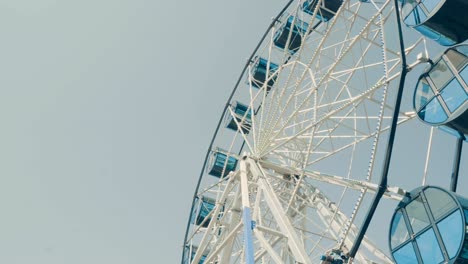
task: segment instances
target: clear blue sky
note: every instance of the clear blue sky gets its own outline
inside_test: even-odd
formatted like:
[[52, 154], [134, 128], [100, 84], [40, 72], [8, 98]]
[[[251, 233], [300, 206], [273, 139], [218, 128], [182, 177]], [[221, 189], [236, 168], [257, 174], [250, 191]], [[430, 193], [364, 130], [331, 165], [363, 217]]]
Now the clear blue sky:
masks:
[[[17, 264], [179, 263], [183, 236], [196, 180], [211, 136], [226, 99], [244, 63], [271, 19], [286, 1], [275, 0], [203, 1], [96, 0], [2, 0], [0, 4], [0, 136], [0, 263]], [[443, 154], [434, 157], [442, 164], [432, 166], [434, 182], [441, 172], [448, 179], [453, 139], [440, 134], [436, 147]], [[421, 171], [420, 166], [410, 170], [408, 165], [398, 165], [393, 171], [398, 177], [390, 182], [415, 187], [405, 180], [412, 171]], [[401, 136], [396, 150], [411, 153], [420, 148], [420, 156], [425, 150], [424, 145], [405, 150], [412, 140]], [[408, 164], [409, 156], [399, 155], [395, 164]], [[462, 179], [460, 190], [467, 183]], [[380, 234], [383, 242], [386, 231]]]
[[184, 230], [191, 200], [203, 157], [221, 110], [243, 64], [272, 17], [280, 8], [284, 1], [211, 1], [85, 0], [81, 1], [61, 0], [0, 0], [0, 90], [0, 147], [0, 211], [0, 263], [19, 264], [179, 263]]

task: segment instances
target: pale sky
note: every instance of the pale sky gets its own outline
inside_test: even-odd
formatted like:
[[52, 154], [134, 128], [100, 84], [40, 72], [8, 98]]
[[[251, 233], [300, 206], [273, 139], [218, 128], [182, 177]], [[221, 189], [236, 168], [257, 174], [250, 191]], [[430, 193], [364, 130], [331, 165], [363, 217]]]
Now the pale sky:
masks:
[[[0, 263], [17, 264], [120, 264], [179, 263], [186, 223], [196, 182], [208, 144], [226, 100], [246, 60], [273, 17], [287, 1], [273, 0], [207, 1], [91, 0], [0, 0], [0, 122], [0, 178]], [[441, 165], [433, 165], [433, 181], [443, 172], [448, 180], [454, 139], [440, 134], [436, 149], [440, 149]], [[395, 165], [394, 175], [402, 175], [411, 165]], [[411, 142], [400, 136], [397, 146], [404, 149]], [[460, 190], [464, 189], [466, 168], [462, 166]], [[394, 159], [395, 164], [407, 163], [409, 158], [400, 156]], [[391, 178], [392, 185], [405, 178]], [[380, 236], [386, 241], [386, 231]]]

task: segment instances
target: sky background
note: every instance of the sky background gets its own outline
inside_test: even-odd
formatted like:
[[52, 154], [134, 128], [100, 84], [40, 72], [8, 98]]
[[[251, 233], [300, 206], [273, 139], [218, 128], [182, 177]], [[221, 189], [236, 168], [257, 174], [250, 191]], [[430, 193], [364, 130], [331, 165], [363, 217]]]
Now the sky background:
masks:
[[[0, 0], [0, 180], [0, 263], [17, 264], [179, 263], [186, 223], [196, 182], [207, 147], [225, 102], [246, 60], [273, 17], [286, 2], [278, 0], [199, 1], [99, 0]], [[450, 150], [444, 142], [438, 146]]]

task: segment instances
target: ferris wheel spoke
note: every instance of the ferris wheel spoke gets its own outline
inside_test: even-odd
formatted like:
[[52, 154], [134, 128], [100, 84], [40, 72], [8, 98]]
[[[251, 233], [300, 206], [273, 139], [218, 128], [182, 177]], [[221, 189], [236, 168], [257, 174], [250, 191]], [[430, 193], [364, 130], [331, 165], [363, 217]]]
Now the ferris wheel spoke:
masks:
[[[274, 170], [281, 174], [292, 175], [300, 175], [302, 174], [311, 179], [334, 185], [341, 186], [356, 190], [367, 189], [372, 192], [377, 192], [378, 188], [379, 188], [377, 184], [372, 183], [364, 181], [349, 179], [340, 176], [325, 174], [320, 172], [314, 171], [308, 171], [304, 169], [299, 170], [295, 168], [287, 167], [283, 165], [280, 166], [266, 161], [261, 161], [260, 163], [263, 167]], [[407, 192], [397, 187], [393, 187], [389, 186], [385, 196], [391, 199], [398, 200], [398, 201], [402, 199]]]
[[354, 101], [359, 100], [365, 97], [371, 93], [375, 91], [374, 90], [378, 88], [379, 87], [375, 87], [370, 89], [355, 97], [355, 99], [344, 104], [338, 108], [328, 113], [319, 120], [307, 126], [298, 133], [287, 140], [275, 145], [266, 151], [265, 151], [261, 154], [264, 155], [277, 149], [283, 146], [287, 143], [294, 139], [295, 139], [300, 135], [307, 132], [309, 130], [327, 118], [328, 118], [339, 112], [344, 108], [352, 104]]
[[[335, 115], [340, 111], [346, 107], [359, 100], [366, 99], [386, 83], [398, 77], [399, 75], [397, 74], [387, 79], [387, 82], [382, 82], [382, 79], [378, 81], [375, 85], [366, 91], [357, 96], [356, 96], [351, 100], [343, 104], [335, 109], [330, 111], [318, 121], [311, 124], [307, 126], [294, 136], [290, 137], [291, 138], [287, 140], [275, 145], [267, 151], [264, 151], [265, 154], [278, 148], [287, 143], [291, 140], [294, 139], [301, 134], [306, 132], [307, 130], [321, 122], [327, 118], [333, 117]], [[278, 131], [277, 134], [279, 134]]]
[[[325, 153], [327, 155], [324, 155], [313, 160], [306, 164], [306, 168], [307, 167], [322, 160], [327, 158], [335, 154], [345, 150], [352, 147], [356, 144], [362, 142], [371, 138], [375, 136], [380, 133], [387, 132], [390, 128], [390, 126], [388, 126], [383, 128], [379, 131], [375, 131], [365, 137], [359, 139], [346, 145], [344, 145], [338, 149], [335, 149], [337, 150], [331, 152]], [[410, 120], [414, 118], [414, 116], [406, 116], [401, 118], [398, 122], [399, 125]]]
[[[299, 62], [289, 63], [283, 66], [280, 71], [284, 72], [287, 67], [291, 67], [289, 71], [287, 79], [280, 94], [272, 94], [271, 99], [271, 106], [277, 106], [269, 114], [268, 123], [268, 127], [271, 129], [266, 133], [264, 135], [264, 145], [268, 144], [268, 139], [272, 133], [274, 128], [278, 126], [279, 122], [283, 121], [282, 118], [284, 115], [285, 111], [289, 108], [291, 103], [294, 102], [294, 99], [297, 99], [296, 94], [299, 91], [304, 87], [308, 88], [308, 84], [307, 80], [303, 84], [303, 79], [299, 80], [300, 85], [296, 84], [291, 87], [289, 83], [291, 74], [296, 70], [297, 66], [296, 64], [300, 64], [303, 68], [304, 65]], [[309, 76], [313, 76], [310, 70], [305, 69], [302, 71], [308, 72]], [[301, 101], [301, 105], [307, 102], [308, 95], [306, 98]], [[314, 90], [310, 88], [308, 94], [313, 94]], [[280, 98], [285, 98], [283, 103], [281, 102]], [[295, 115], [291, 115], [291, 119], [295, 117]], [[287, 96], [286, 92], [290, 93]], [[313, 78], [311, 77], [311, 78], [313, 82]], [[287, 120], [284, 122], [288, 122]]]
[[[289, 117], [286, 121], [285, 123], [288, 124], [291, 119], [291, 118], [295, 117], [295, 116], [298, 112], [302, 105], [302, 103]], [[273, 136], [273, 138], [278, 136], [278, 135], [284, 131], [285, 127], [284, 124]], [[311, 93], [309, 93], [306, 97], [303, 102], [307, 101], [310, 99]], [[290, 100], [288, 99], [286, 106], [282, 109], [286, 109]], [[273, 127], [276, 127], [278, 123], [277, 121], [276, 123], [274, 123]], [[323, 80], [326, 76], [325, 76], [321, 79]], [[322, 81], [320, 81], [319, 84], [320, 85]], [[330, 68], [333, 69], [334, 67]], [[337, 65], [337, 63], [334, 64]], [[329, 75], [329, 74], [330, 73], [326, 74]]]

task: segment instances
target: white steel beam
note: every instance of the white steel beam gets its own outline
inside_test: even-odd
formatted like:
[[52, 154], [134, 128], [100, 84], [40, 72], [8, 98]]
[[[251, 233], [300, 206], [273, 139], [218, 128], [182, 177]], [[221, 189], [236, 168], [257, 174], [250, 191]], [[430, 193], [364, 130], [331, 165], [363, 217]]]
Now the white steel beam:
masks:
[[282, 264], [283, 263], [281, 259], [276, 253], [274, 249], [272, 247], [264, 237], [262, 233], [258, 230], [254, 230], [254, 233], [256, 237], [262, 246], [269, 255], [272, 260], [276, 263], [278, 264]]
[[[230, 218], [228, 222], [226, 224], [225, 232], [229, 232], [232, 228], [233, 231], [239, 228], [240, 229], [242, 225], [242, 222], [240, 222], [241, 213], [240, 208], [240, 189], [237, 189], [239, 193], [235, 195], [235, 200], [231, 209], [230, 214]], [[226, 243], [221, 254], [220, 264], [221, 263], [229, 263], [232, 256], [232, 251], [234, 244], [235, 238], [237, 237], [228, 235], [225, 239]], [[238, 222], [238, 226], [235, 226]], [[233, 230], [234, 225], [235, 227]]]
[[[268, 253], [269, 252], [265, 249], [261, 249], [263, 250], [259, 250], [256, 254], [255, 259], [256, 262], [260, 260], [260, 258], [263, 258], [266, 253]], [[269, 245], [272, 247], [276, 246], [276, 244], [282, 240], [280, 237], [275, 237], [277, 238], [272, 239], [270, 243], [269, 241]]]
[[244, 252], [245, 260], [246, 264], [254, 264], [254, 249], [252, 233], [252, 221], [250, 204], [249, 193], [249, 188], [247, 166], [248, 165], [245, 160], [246, 159], [241, 159], [240, 162], [241, 196], [242, 200], [242, 205], [244, 232]]
[[[216, 250], [211, 253], [205, 260], [206, 263], [210, 263], [219, 252], [228, 244], [235, 239], [235, 237], [240, 230], [242, 226], [242, 224], [240, 221], [234, 228], [227, 236], [223, 243], [220, 244], [216, 249]], [[231, 255], [229, 251], [229, 258], [225, 259], [227, 260], [221, 260], [227, 262], [219, 262], [222, 263], [229, 263], [229, 259]]]
[[283, 209], [280, 202], [273, 189], [269, 184], [265, 177], [254, 161], [250, 159], [248, 159], [250, 166], [251, 173], [256, 174], [258, 181], [258, 187], [263, 191], [266, 203], [267, 203], [278, 225], [281, 230], [288, 238], [287, 242], [289, 247], [297, 262], [307, 264], [311, 264], [310, 260], [306, 252], [303, 244], [301, 240], [296, 232], [294, 227], [287, 216], [286, 212]]
[[[325, 174], [316, 171], [312, 171], [300, 170], [283, 166], [281, 166], [265, 161], [260, 161], [261, 165], [266, 168], [275, 170], [277, 173], [282, 174], [299, 175], [303, 174], [312, 179], [331, 184], [351, 188], [349, 189], [360, 190], [366, 188], [369, 191], [375, 193], [378, 189], [378, 185], [374, 183], [349, 179], [343, 177]], [[386, 197], [395, 200], [400, 201], [404, 197], [407, 192], [401, 188], [394, 186], [396, 187], [388, 187], [384, 195]]]

